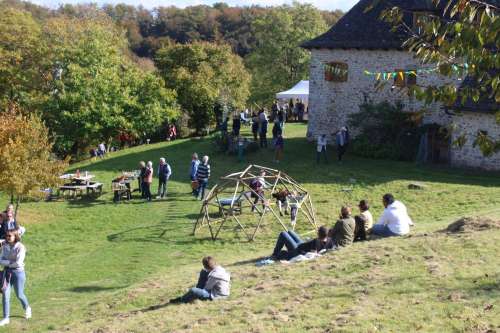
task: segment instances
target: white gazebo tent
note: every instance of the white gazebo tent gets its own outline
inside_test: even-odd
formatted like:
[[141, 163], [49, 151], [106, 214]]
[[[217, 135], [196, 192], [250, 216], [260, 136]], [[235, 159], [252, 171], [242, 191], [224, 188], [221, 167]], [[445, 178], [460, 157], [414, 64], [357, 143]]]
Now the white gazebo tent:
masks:
[[309, 81], [307, 80], [303, 80], [299, 82], [295, 85], [295, 86], [288, 90], [276, 94], [276, 98], [281, 100], [298, 99], [302, 100], [306, 105], [308, 103], [309, 91]]

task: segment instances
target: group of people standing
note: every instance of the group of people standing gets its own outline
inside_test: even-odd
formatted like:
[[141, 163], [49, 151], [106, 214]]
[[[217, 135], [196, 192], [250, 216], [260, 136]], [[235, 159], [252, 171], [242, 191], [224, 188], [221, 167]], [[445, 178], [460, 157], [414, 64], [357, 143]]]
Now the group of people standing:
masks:
[[[151, 184], [152, 186], [154, 174], [153, 162], [149, 160], [146, 164], [143, 160], [139, 164], [139, 189], [141, 193], [142, 198], [147, 200], [148, 202], [152, 202]], [[172, 170], [171, 166], [167, 163], [165, 158], [161, 157], [159, 160], [159, 165], [157, 170], [158, 184], [157, 199], [162, 199], [166, 197], [167, 193], [168, 181], [172, 174]]]
[[4, 326], [10, 323], [10, 299], [11, 289], [13, 288], [17, 297], [25, 311], [25, 318], [29, 320], [32, 316], [32, 311], [24, 291], [26, 276], [24, 268], [24, 262], [26, 255], [26, 248], [21, 242], [21, 237], [26, 229], [19, 225], [15, 217], [14, 205], [9, 204], [6, 209], [0, 215], [1, 224], [0, 231], [0, 241], [1, 247], [0, 266], [3, 266], [3, 270], [0, 275], [0, 280], [2, 294], [3, 314], [3, 318], [0, 322], [0, 326]]
[[[347, 148], [350, 142], [350, 133], [348, 128], [345, 126], [341, 128], [331, 136], [335, 137], [335, 139], [337, 154], [337, 158], [340, 163], [343, 157], [347, 150]], [[327, 134], [322, 134], [317, 137], [316, 161], [319, 165], [322, 155], [326, 164], [328, 162], [327, 153], [327, 149], [328, 141]]]

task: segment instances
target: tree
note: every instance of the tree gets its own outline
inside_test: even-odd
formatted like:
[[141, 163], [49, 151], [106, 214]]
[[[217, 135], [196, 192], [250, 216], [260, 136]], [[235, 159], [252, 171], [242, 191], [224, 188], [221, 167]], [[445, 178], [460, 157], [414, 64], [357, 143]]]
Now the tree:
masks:
[[12, 202], [15, 196], [17, 203], [21, 197], [38, 197], [42, 194], [39, 190], [59, 184], [60, 180], [58, 176], [67, 168], [67, 162], [55, 159], [52, 154], [53, 143], [49, 140], [48, 130], [39, 117], [33, 114], [23, 115], [15, 109], [0, 113], [0, 191], [9, 194]]
[[[477, 102], [487, 100], [492, 100], [500, 104], [500, 58], [497, 53], [500, 46], [500, 26], [498, 1], [484, 0], [433, 0], [436, 11], [427, 13], [419, 12], [414, 12], [397, 7], [392, 7], [382, 12], [381, 18], [392, 24], [395, 29], [400, 29], [406, 32], [409, 36], [404, 45], [409, 51], [414, 52], [419, 59], [424, 63], [436, 65], [439, 74], [450, 77], [466, 77], [470, 84], [460, 89], [452, 83], [439, 86], [420, 87], [415, 86], [413, 90], [417, 97], [427, 103], [440, 102], [447, 106], [452, 106], [457, 103], [464, 104], [469, 101]], [[479, 146], [486, 156], [500, 150], [500, 141], [483, 134], [479, 133], [474, 142]], [[408, 16], [416, 18], [415, 24], [408, 24]], [[467, 138], [460, 136], [456, 143], [463, 144]], [[381, 0], [374, 0], [370, 9], [378, 5]], [[496, 115], [496, 120], [500, 125], [500, 109]]]
[[215, 121], [214, 107], [217, 101], [221, 101], [225, 104], [240, 108], [244, 107], [249, 94], [249, 88], [250, 76], [244, 66], [241, 58], [233, 53], [228, 45], [220, 45], [203, 42], [182, 45], [178, 44], [165, 47], [158, 51], [155, 62], [168, 87], [176, 89], [178, 96], [178, 102], [190, 117], [191, 125], [200, 133]]
[[247, 57], [246, 62], [251, 71], [253, 79], [252, 84], [252, 101], [269, 102], [274, 94], [308, 77], [310, 56], [307, 50], [300, 48], [300, 44], [324, 32], [327, 27], [320, 11], [311, 5], [294, 3], [292, 7], [287, 5], [272, 8], [253, 22], [257, 41], [257, 45], [253, 52]]
[[52, 131], [57, 134], [56, 148], [60, 154], [77, 154], [89, 146], [102, 140], [108, 143], [122, 132], [129, 132], [137, 135], [154, 131], [166, 120], [176, 114], [174, 93], [165, 89], [163, 82], [150, 73], [143, 73], [127, 56], [127, 43], [122, 32], [117, 29], [108, 18], [103, 16], [88, 18], [57, 18], [48, 21], [44, 29], [50, 48], [50, 61], [53, 67], [54, 75], [51, 81], [51, 97], [44, 106], [44, 118]]
[[45, 46], [41, 37], [41, 30], [40, 26], [32, 17], [30, 13], [20, 10], [6, 7], [8, 8], [2, 8], [2, 15], [0, 15], [0, 107], [9, 105], [18, 104], [28, 108], [40, 102], [44, 95], [44, 91], [43, 87], [45, 75], [43, 62], [44, 58]]

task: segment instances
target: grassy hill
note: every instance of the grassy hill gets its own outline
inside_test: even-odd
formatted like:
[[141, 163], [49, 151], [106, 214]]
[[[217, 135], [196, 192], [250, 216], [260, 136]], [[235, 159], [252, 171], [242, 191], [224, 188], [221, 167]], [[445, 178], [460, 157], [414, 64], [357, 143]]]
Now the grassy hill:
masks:
[[[341, 204], [366, 199], [371, 200], [373, 213], [376, 219], [382, 211], [381, 195], [389, 191], [406, 204], [416, 224], [410, 237], [386, 239], [359, 243], [311, 262], [290, 265], [278, 264], [262, 268], [255, 267], [254, 260], [271, 252], [279, 226], [271, 220], [253, 243], [246, 242], [239, 229], [229, 226], [219, 241], [212, 242], [206, 229], [194, 236], [190, 234], [201, 204], [189, 195], [188, 168], [192, 151], [210, 155], [213, 175], [211, 185], [222, 175], [242, 169], [247, 165], [236, 161], [236, 157], [217, 154], [211, 139], [183, 140], [138, 147], [118, 152], [102, 160], [84, 162], [72, 167], [96, 173], [98, 180], [105, 183], [105, 194], [96, 200], [22, 203], [18, 220], [28, 229], [23, 241], [28, 248], [26, 293], [32, 304], [34, 318], [28, 322], [21, 318], [22, 310], [17, 300], [12, 299], [11, 324], [1, 330], [7, 332], [287, 332], [406, 332], [483, 332], [500, 330], [500, 260], [497, 253], [500, 242], [500, 229], [451, 235], [439, 231], [461, 216], [480, 215], [500, 219], [500, 174], [422, 167], [409, 163], [369, 160], [348, 156], [343, 164], [334, 163], [331, 149], [329, 166], [315, 164], [315, 146], [303, 139], [306, 126], [289, 124], [286, 128], [285, 159], [279, 165], [272, 163], [273, 151], [261, 151], [248, 156], [246, 162], [281, 168], [311, 192], [320, 223], [330, 226], [334, 224]], [[163, 155], [174, 169], [167, 200], [147, 203], [139, 199], [113, 204], [110, 181], [123, 170], [135, 169], [140, 160], [157, 162]], [[202, 255], [214, 255], [232, 274], [232, 295], [228, 301], [166, 306], [167, 301], [195, 283]], [[416, 181], [425, 184], [426, 190], [409, 190], [408, 184]], [[299, 220], [299, 232], [311, 236], [310, 228]], [[346, 195], [341, 189], [352, 186], [352, 194]], [[6, 205], [7, 198], [0, 195], [0, 205]]]

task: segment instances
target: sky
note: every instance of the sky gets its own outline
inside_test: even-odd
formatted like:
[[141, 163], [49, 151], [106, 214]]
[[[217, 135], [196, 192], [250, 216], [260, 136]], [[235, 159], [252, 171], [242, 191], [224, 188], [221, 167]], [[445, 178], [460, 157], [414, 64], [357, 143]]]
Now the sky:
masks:
[[[224, 2], [232, 6], [244, 6], [251, 5], [272, 6], [285, 4], [291, 4], [293, 0], [227, 0], [223, 1], [219, 0], [29, 0], [33, 3], [54, 8], [63, 3], [69, 3], [73, 4], [94, 2], [100, 5], [108, 3], [112, 4], [123, 3], [136, 6], [141, 5], [149, 9], [161, 6], [175, 6], [183, 8], [187, 6], [198, 5], [203, 4], [210, 5], [217, 2]], [[326, 10], [331, 10], [340, 9], [347, 12], [358, 0], [299, 0], [300, 3], [310, 3], [318, 8]]]

